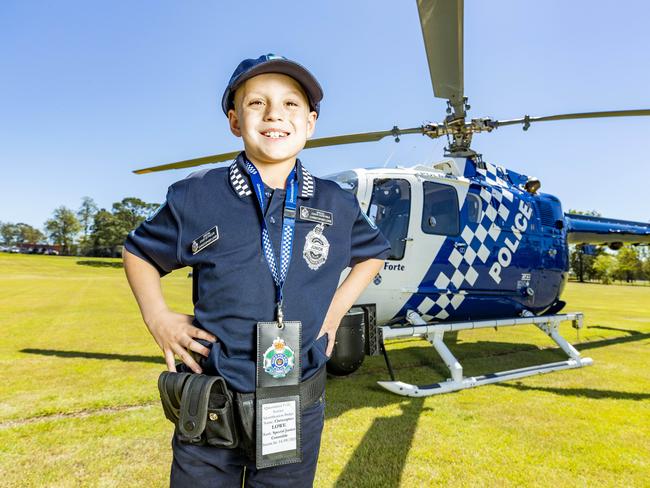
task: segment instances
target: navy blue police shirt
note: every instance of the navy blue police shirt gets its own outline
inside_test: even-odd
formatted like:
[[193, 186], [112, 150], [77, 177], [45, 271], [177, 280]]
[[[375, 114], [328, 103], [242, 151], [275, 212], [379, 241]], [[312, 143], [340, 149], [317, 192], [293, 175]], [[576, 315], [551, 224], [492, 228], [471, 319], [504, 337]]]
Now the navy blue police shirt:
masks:
[[[250, 392], [255, 391], [256, 322], [276, 320], [275, 285], [262, 250], [260, 212], [245, 165], [246, 157], [242, 151], [229, 168], [216, 168], [196, 172], [170, 186], [165, 201], [158, 210], [127, 236], [125, 246], [128, 251], [152, 264], [162, 277], [177, 268], [190, 266], [193, 270], [194, 325], [217, 336], [203, 369], [205, 374], [220, 374], [235, 391]], [[296, 160], [299, 189], [292, 256], [283, 292], [285, 320], [302, 321], [302, 381], [308, 378], [326, 363], [327, 336], [316, 339], [344, 269], [369, 258], [386, 259], [390, 250], [390, 244], [361, 210], [355, 196], [341, 189], [336, 183], [314, 177]], [[279, 257], [285, 190], [276, 188], [272, 193], [265, 215], [277, 262]], [[328, 252], [309, 253], [307, 236], [319, 223], [304, 219], [308, 208], [331, 212], [332, 224], [324, 226], [323, 234], [329, 243]]]

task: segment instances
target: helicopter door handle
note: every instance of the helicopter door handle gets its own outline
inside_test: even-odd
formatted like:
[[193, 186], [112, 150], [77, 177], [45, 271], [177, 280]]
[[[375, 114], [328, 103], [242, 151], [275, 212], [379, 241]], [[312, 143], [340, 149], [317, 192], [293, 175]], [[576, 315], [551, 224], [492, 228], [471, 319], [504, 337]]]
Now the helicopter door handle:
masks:
[[468, 246], [467, 245], [466, 243], [456, 242], [454, 244], [455, 249], [456, 248], [464, 249]]
[[400, 241], [402, 242], [413, 241], [413, 238], [407, 237], [405, 238], [401, 238]]

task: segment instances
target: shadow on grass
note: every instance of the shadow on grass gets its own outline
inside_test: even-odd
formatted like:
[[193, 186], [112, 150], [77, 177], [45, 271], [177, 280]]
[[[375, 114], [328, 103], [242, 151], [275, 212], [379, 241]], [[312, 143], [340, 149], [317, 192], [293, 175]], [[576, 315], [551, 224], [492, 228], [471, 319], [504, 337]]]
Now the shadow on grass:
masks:
[[[328, 380], [326, 415], [328, 419], [336, 418], [350, 411], [366, 408], [380, 408], [398, 404], [402, 413], [394, 416], [376, 418], [360, 440], [337, 481], [335, 486], [369, 486], [398, 487], [419, 419], [423, 409], [424, 398], [406, 398], [388, 393], [376, 384], [377, 379], [387, 379], [388, 375], [382, 357], [367, 357], [363, 369], [348, 377]], [[463, 362], [465, 375], [470, 376], [507, 369], [514, 369], [557, 360], [558, 356], [565, 358], [564, 354], [559, 348], [541, 349], [537, 345], [482, 341], [481, 342], [448, 344], [454, 355]], [[389, 350], [389, 354], [399, 380], [415, 383], [430, 383], [444, 380], [450, 374], [431, 346], [415, 346]], [[562, 395], [580, 396], [597, 399], [610, 398], [630, 400], [641, 400], [650, 399], [650, 394], [621, 392], [583, 388], [556, 388], [532, 387], [519, 384], [500, 384], [499, 386], [519, 389], [523, 391], [536, 390]], [[163, 357], [152, 356], [26, 348], [20, 352], [70, 358], [80, 358], [164, 364]], [[607, 327], [599, 327], [630, 334], [625, 336], [599, 340], [576, 345], [582, 350], [648, 339], [650, 334]]]
[[629, 335], [587, 342], [576, 344], [573, 346], [579, 351], [602, 347], [648, 339], [650, 338], [650, 333], [642, 333], [637, 331], [613, 328], [612, 327], [596, 326], [590, 326], [589, 329], [600, 329], [611, 330], [630, 333]]
[[26, 348], [19, 351], [20, 352], [31, 354], [37, 354], [47, 356], [54, 356], [66, 358], [80, 358], [91, 359], [116, 360], [128, 362], [140, 362], [161, 364], [165, 364], [164, 358], [156, 356], [134, 355], [107, 353], [103, 353], [79, 351], [71, 351], [47, 349], [42, 349]]
[[[409, 452], [422, 408], [424, 398], [413, 398], [406, 402], [400, 402], [401, 414], [396, 416], [382, 417], [375, 419], [347, 463], [343, 471], [337, 480], [334, 486], [338, 488], [348, 487], [377, 486], [389, 488], [400, 486], [400, 482], [405, 463]], [[377, 459], [378, 446], [381, 446], [381, 460]]]
[[521, 383], [501, 383], [496, 386], [520, 390], [521, 391], [536, 391], [552, 393], [565, 396], [571, 396], [582, 397], [592, 399], [610, 399], [633, 400], [645, 400], [650, 399], [650, 393], [643, 393], [625, 392], [609, 390], [602, 390], [586, 388], [563, 388], [541, 387], [534, 387], [525, 385]]
[[628, 329], [617, 328], [613, 327], [596, 325], [593, 325], [588, 327], [588, 329], [596, 329], [613, 331], [620, 332], [625, 332], [629, 334], [630, 335], [637, 335], [642, 334], [642, 333], [636, 330]]
[[120, 261], [110, 261], [90, 260], [85, 261], [77, 261], [76, 264], [79, 265], [94, 267], [101, 268], [99, 267], [106, 268], [123, 268], [123, 263]]

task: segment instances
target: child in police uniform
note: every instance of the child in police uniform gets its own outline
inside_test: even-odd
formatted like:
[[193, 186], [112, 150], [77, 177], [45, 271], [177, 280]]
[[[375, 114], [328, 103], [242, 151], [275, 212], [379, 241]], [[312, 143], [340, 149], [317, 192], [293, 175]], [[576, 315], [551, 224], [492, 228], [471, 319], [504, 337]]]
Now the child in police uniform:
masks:
[[[361, 210], [355, 196], [339, 188], [335, 183], [312, 176], [296, 157], [314, 131], [323, 94], [319, 83], [306, 68], [281, 56], [268, 55], [242, 61], [234, 72], [221, 100], [232, 133], [243, 139], [244, 149], [229, 168], [216, 168], [199, 171], [171, 185], [162, 206], [126, 238], [123, 256], [126, 274], [147, 327], [164, 354], [168, 371], [176, 371], [174, 355], [195, 373], [222, 376], [232, 391], [246, 393], [256, 390], [256, 323], [275, 320], [278, 307], [278, 283], [272, 269], [288, 260], [281, 302], [285, 320], [302, 321], [302, 338], [300, 352], [302, 383], [321, 375], [334, 346], [336, 332], [342, 318], [380, 269], [390, 250], [388, 242]], [[177, 431], [171, 441], [174, 455], [171, 472], [171, 486], [241, 486], [244, 479], [246, 486], [312, 486], [317, 462], [324, 419], [324, 399], [322, 395], [302, 409], [302, 462], [260, 469], [238, 449], [226, 449], [180, 442]], [[161, 293], [160, 278], [174, 269], [192, 266], [194, 316], [177, 313], [168, 308]], [[295, 196], [286, 193], [297, 191], [293, 238], [285, 240], [286, 202]], [[349, 266], [353, 269], [338, 287], [341, 272]]]

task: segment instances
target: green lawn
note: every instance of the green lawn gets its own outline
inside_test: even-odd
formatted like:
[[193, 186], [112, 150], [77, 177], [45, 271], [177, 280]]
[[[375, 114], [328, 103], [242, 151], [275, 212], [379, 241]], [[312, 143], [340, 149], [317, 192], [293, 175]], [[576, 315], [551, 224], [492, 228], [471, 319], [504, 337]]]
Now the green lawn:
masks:
[[[423, 399], [410, 399], [392, 395], [377, 386], [376, 381], [388, 377], [381, 357], [367, 358], [362, 369], [351, 377], [328, 381], [327, 417], [315, 486], [359, 487], [432, 486], [650, 486], [650, 288], [570, 283], [565, 293], [568, 311], [585, 311], [588, 329], [581, 332], [579, 350], [596, 361], [592, 367], [560, 372]], [[172, 427], [160, 409], [155, 379], [165, 366], [160, 352], [144, 326], [118, 260], [48, 256], [1, 255], [0, 262], [0, 365], [5, 373], [0, 390], [0, 486], [167, 486], [171, 453], [170, 442]], [[461, 332], [452, 352], [463, 362], [467, 376], [563, 359], [549, 339], [533, 327]], [[446, 372], [428, 344], [418, 339], [389, 343], [389, 350], [399, 379], [420, 384], [442, 379]], [[165, 296], [173, 309], [191, 314], [191, 282], [183, 269], [163, 279]], [[576, 332], [566, 325], [564, 336], [575, 343]]]

